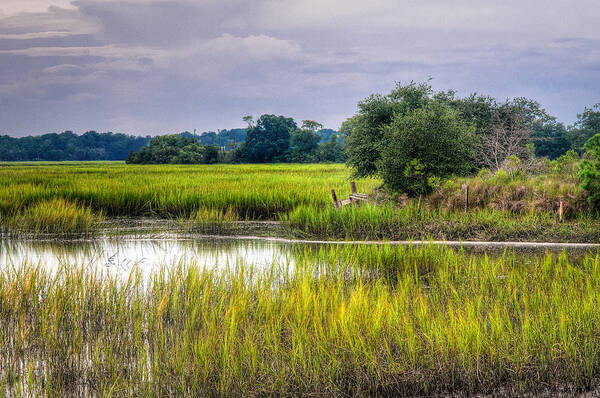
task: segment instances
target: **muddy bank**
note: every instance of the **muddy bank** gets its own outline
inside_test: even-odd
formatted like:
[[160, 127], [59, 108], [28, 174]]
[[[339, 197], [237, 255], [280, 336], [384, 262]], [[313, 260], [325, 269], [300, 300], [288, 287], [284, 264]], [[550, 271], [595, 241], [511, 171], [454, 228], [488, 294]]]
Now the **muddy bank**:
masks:
[[249, 235], [263, 237], [271, 237], [284, 236], [284, 231], [282, 227], [282, 223], [278, 221], [242, 221], [230, 222], [196, 223], [185, 220], [184, 221], [172, 219], [124, 218], [117, 218], [115, 219], [109, 219], [104, 222], [99, 231], [100, 235], [108, 236], [113, 235], [169, 235], [178, 234], [233, 235]]
[[600, 243], [584, 242], [543, 242], [516, 240], [497, 241], [493, 240], [425, 239], [380, 240], [374, 239], [321, 239], [299, 238], [285, 226], [285, 222], [273, 221], [243, 221], [223, 223], [206, 223], [200, 224], [171, 219], [129, 218], [107, 219], [98, 229], [87, 234], [32, 234], [22, 233], [16, 234], [4, 233], [0, 235], [0, 240], [71, 241], [95, 241], [107, 238], [115, 238], [133, 240], [213, 240], [217, 242], [246, 241], [258, 241], [285, 244], [307, 244], [312, 245], [343, 244], [356, 245], [360, 244], [375, 245], [383, 244], [400, 245], [443, 245], [456, 248], [462, 248], [471, 252], [500, 252], [507, 249], [531, 253], [547, 251], [559, 252], [564, 250], [582, 252], [600, 249]]

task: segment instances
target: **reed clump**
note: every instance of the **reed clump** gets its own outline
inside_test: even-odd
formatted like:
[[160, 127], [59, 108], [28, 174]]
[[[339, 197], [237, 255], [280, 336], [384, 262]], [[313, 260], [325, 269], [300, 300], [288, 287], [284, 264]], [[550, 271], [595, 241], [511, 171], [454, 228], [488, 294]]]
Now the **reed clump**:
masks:
[[236, 234], [240, 229], [240, 218], [235, 209], [230, 207], [225, 210], [217, 209], [210, 209], [202, 208], [193, 212], [189, 218], [184, 218], [180, 219], [180, 223], [184, 229], [190, 232], [218, 235]]
[[104, 218], [102, 213], [94, 213], [89, 207], [83, 206], [60, 199], [53, 199], [37, 203], [8, 215], [2, 216], [1, 223], [4, 227], [5, 231], [12, 234], [26, 233], [43, 234], [86, 234], [95, 230], [102, 222]]
[[436, 192], [428, 197], [423, 203], [431, 209], [440, 208], [447, 210], [461, 211], [465, 205], [465, 185], [469, 185], [469, 209], [483, 209], [499, 211], [510, 211], [517, 214], [537, 213], [541, 212], [552, 213], [557, 211], [560, 201], [564, 202], [565, 218], [576, 218], [580, 214], [590, 213], [590, 207], [587, 201], [587, 193], [580, 186], [580, 181], [575, 178], [559, 175], [548, 174], [533, 176], [519, 174], [513, 175], [501, 170], [493, 174], [489, 173], [480, 173], [477, 177], [452, 179], [443, 184]]
[[564, 255], [548, 255], [524, 261], [509, 252], [495, 258], [471, 255], [443, 247], [335, 246], [297, 250], [294, 267], [283, 261], [274, 261], [273, 267], [262, 271], [243, 263], [221, 270], [208, 270], [197, 264], [176, 264], [145, 277], [137, 268], [124, 278], [109, 275], [97, 269], [70, 264], [54, 272], [28, 262], [0, 270], [0, 390], [4, 395], [181, 396], [366, 396], [397, 396], [432, 394], [485, 394], [503, 391], [510, 394], [589, 391], [598, 387], [594, 383], [600, 374], [600, 312], [596, 309], [600, 298], [600, 255], [590, 254], [574, 264]]

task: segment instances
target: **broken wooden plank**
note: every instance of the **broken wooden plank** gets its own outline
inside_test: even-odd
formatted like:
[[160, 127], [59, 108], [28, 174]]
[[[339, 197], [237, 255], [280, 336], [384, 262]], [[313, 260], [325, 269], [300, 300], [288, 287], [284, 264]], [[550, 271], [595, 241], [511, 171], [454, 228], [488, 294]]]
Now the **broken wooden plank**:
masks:
[[344, 199], [341, 201], [341, 205], [344, 206], [352, 203], [353, 202], [351, 198], [347, 198], [349, 199]]
[[353, 194], [352, 194], [348, 197], [353, 201], [363, 201], [363, 202], [368, 200], [369, 199], [365, 196], [361, 196]]

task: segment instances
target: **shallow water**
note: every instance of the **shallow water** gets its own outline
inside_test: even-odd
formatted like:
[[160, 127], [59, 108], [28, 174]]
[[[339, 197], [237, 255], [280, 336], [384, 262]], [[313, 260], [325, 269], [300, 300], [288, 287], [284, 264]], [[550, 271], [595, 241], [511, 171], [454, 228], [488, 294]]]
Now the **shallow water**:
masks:
[[259, 267], [266, 267], [271, 265], [275, 259], [287, 261], [289, 245], [274, 242], [255, 240], [223, 240], [201, 239], [151, 238], [105, 238], [86, 241], [68, 241], [4, 240], [0, 241], [0, 267], [15, 266], [28, 262], [49, 269], [57, 269], [62, 265], [75, 265], [101, 268], [111, 273], [128, 273], [135, 266], [147, 273], [165, 266], [171, 266], [178, 263], [187, 264], [193, 263], [209, 268], [216, 268], [236, 265], [239, 261]]
[[[174, 237], [147, 237], [115, 236], [86, 240], [69, 241], [48, 239], [42, 240], [0, 239], [0, 268], [18, 266], [26, 262], [52, 270], [58, 269], [61, 265], [94, 267], [110, 273], [128, 274], [133, 267], [139, 267], [145, 274], [157, 269], [178, 264], [195, 264], [208, 268], [230, 267], [241, 263], [260, 268], [269, 268], [275, 263], [293, 265], [293, 248], [324, 245], [329, 243], [308, 242], [258, 238]], [[466, 245], [463, 249], [476, 255], [501, 255], [505, 250], [516, 253], [528, 260], [542, 256], [549, 252], [559, 253], [564, 250], [572, 260], [581, 257], [592, 250], [588, 248], [531, 246], [518, 247], [482, 244], [484, 245]]]

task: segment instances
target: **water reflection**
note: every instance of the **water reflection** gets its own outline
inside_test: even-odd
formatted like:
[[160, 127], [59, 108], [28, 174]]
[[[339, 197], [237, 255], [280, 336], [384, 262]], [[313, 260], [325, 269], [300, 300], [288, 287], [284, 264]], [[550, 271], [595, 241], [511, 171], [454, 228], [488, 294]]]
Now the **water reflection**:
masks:
[[[133, 267], [137, 267], [145, 273], [149, 273], [159, 268], [179, 264], [195, 264], [207, 268], [221, 268], [244, 264], [263, 269], [269, 269], [275, 264], [285, 264], [293, 267], [295, 254], [305, 250], [314, 250], [329, 244], [311, 244], [253, 239], [244, 240], [199, 238], [156, 238], [108, 237], [100, 239], [81, 241], [0, 240], [0, 267], [17, 266], [26, 262], [52, 270], [58, 269], [61, 265], [94, 267], [101, 268], [111, 273], [128, 273]], [[464, 251], [477, 255], [501, 256], [505, 251], [516, 254], [523, 262], [532, 261], [550, 252], [559, 253], [561, 249], [550, 250], [545, 247], [535, 251], [535, 247], [526, 250], [504, 249], [500, 247], [465, 247]], [[567, 253], [571, 260], [576, 261], [590, 251], [569, 249]]]
[[127, 273], [135, 266], [146, 272], [150, 272], [161, 267], [176, 264], [197, 264], [207, 268], [231, 267], [241, 261], [259, 268], [271, 266], [276, 259], [285, 263], [289, 260], [288, 249], [289, 245], [259, 240], [251, 241], [192, 239], [144, 239], [107, 238], [91, 241], [30, 241], [8, 240], [0, 241], [0, 267], [15, 266], [27, 262], [49, 269], [56, 269], [63, 265], [73, 265], [103, 268], [114, 273]]

